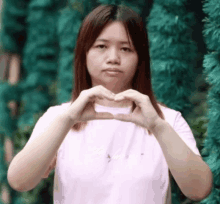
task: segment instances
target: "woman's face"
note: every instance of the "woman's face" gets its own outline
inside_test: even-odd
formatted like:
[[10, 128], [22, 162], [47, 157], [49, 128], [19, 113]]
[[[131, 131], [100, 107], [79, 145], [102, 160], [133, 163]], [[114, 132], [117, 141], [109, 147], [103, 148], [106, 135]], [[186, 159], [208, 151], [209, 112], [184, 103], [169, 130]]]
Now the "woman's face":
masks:
[[[91, 77], [92, 82], [92, 86], [102, 85], [116, 94], [128, 89], [132, 88], [132, 81], [136, 71], [138, 63], [138, 55], [129, 36], [129, 40], [125, 28], [121, 22], [113, 22], [105, 27], [96, 40], [86, 55], [86, 62], [88, 71]], [[108, 68], [116, 68], [120, 70], [120, 72], [113, 74], [109, 73], [104, 70]], [[130, 41], [131, 45], [129, 45], [128, 40]], [[122, 43], [121, 41], [125, 42], [127, 43]]]

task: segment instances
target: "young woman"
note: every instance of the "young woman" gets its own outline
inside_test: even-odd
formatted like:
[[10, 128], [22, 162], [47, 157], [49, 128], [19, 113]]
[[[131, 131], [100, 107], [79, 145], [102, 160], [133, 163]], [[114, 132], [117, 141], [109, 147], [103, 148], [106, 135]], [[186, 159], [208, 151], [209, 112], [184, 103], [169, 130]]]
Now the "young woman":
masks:
[[147, 32], [140, 16], [128, 7], [111, 5], [100, 5], [87, 15], [83, 22], [79, 32], [75, 53], [75, 87], [73, 91], [71, 101], [60, 105], [50, 107], [38, 121], [29, 140], [21, 152], [17, 154], [9, 166], [8, 175], [8, 180], [11, 186], [18, 191], [28, 191], [36, 187], [42, 178], [47, 178], [51, 170], [55, 167], [54, 188], [54, 203], [71, 204], [135, 204], [158, 204], [171, 203], [171, 194], [169, 176], [170, 171], [184, 194], [194, 200], [200, 200], [206, 197], [210, 192], [212, 184], [212, 175], [210, 169], [202, 159], [191, 130], [179, 111], [171, 109], [156, 101], [151, 87], [150, 62]]

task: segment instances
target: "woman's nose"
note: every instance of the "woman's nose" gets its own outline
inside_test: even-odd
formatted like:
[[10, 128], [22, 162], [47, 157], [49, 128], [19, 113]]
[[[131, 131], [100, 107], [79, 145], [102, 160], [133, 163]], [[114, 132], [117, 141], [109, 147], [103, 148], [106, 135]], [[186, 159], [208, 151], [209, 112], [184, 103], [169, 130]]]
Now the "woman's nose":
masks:
[[110, 49], [108, 53], [108, 61], [115, 62], [119, 62], [120, 60], [119, 54], [117, 49]]

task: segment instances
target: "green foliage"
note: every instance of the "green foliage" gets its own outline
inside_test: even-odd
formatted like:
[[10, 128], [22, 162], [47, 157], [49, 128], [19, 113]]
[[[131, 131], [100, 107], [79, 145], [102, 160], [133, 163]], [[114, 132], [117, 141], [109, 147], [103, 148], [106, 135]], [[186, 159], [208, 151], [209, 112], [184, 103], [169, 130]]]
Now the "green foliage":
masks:
[[220, 10], [220, 2], [216, 0], [206, 1], [204, 3], [204, 11], [207, 15], [207, 18], [205, 19], [204, 34], [204, 39], [206, 43], [208, 49], [211, 53], [206, 54], [204, 58], [204, 73], [206, 76], [206, 81], [210, 84], [210, 88], [208, 92], [207, 103], [209, 111], [207, 115], [209, 122], [207, 128], [207, 133], [208, 137], [205, 138], [204, 143], [204, 147], [202, 150], [203, 155], [205, 155], [204, 160], [209, 166], [213, 174], [213, 185], [212, 192], [201, 204], [218, 203], [220, 199], [219, 185], [220, 187], [220, 167], [219, 158], [220, 154], [219, 147], [220, 143], [219, 139], [219, 120], [220, 116], [219, 112], [220, 104], [220, 100], [219, 95], [220, 91], [219, 86], [220, 77], [219, 72], [220, 62], [219, 55], [220, 57], [219, 46], [219, 38], [220, 32], [219, 28]]
[[[83, 18], [92, 8], [95, 4], [106, 3], [124, 4], [130, 7], [139, 13], [143, 12], [146, 2], [144, 1], [119, 1], [97, 0], [96, 2], [71, 0], [67, 7], [63, 8], [66, 3], [65, 1], [51, 0], [33, 0], [29, 1], [29, 15], [25, 21], [24, 20], [27, 14], [27, 4], [19, 6], [15, 1], [7, 0], [8, 1], [3, 22], [5, 26], [3, 34], [4, 38], [3, 48], [7, 51], [21, 53], [23, 56], [24, 81], [18, 89], [20, 94], [15, 95], [13, 91], [14, 97], [20, 98], [19, 118], [13, 140], [16, 154], [24, 147], [28, 140], [38, 119], [40, 118], [48, 107], [65, 102], [70, 99], [70, 95], [74, 78], [72, 63], [74, 58], [73, 50], [75, 46], [77, 34]], [[192, 31], [192, 27], [196, 23], [193, 12], [188, 12], [184, 6], [187, 0], [155, 0], [154, 6], [148, 19], [148, 26], [152, 63], [152, 74], [154, 89], [158, 99], [172, 108], [181, 111], [185, 116], [193, 132], [200, 152], [206, 147], [205, 142], [208, 133], [207, 129], [208, 125], [208, 116], [206, 115], [208, 108], [206, 101], [207, 90], [200, 91], [199, 88], [205, 84], [204, 75], [200, 77], [200, 80], [195, 80], [195, 73], [193, 73], [193, 69], [198, 60], [196, 43], [191, 39]], [[41, 182], [36, 188], [28, 192], [19, 193], [12, 190], [13, 203], [18, 204], [22, 203], [33, 204], [44, 204], [53, 203], [53, 183], [54, 171], [52, 171], [49, 177]], [[219, 7], [216, 7], [217, 1], [213, 0], [206, 4], [206, 8], [207, 12], [214, 11], [212, 17], [207, 19], [206, 32], [205, 30], [206, 42], [210, 49], [218, 51], [218, 11]], [[214, 75], [218, 75], [218, 70], [214, 68], [219, 66], [219, 53], [207, 55], [204, 61], [204, 65], [206, 67], [206, 74], [210, 73], [209, 78], [212, 85], [218, 86], [219, 80]], [[9, 99], [12, 92], [1, 89], [2, 96], [0, 101], [5, 101], [2, 105], [6, 111], [6, 99]], [[12, 37], [21, 33], [23, 37], [27, 36], [25, 47], [18, 45], [18, 40]], [[179, 202], [179, 195], [173, 192], [173, 204]], [[193, 203], [198, 203], [186, 199], [180, 204]], [[3, 111], [1, 117], [2, 125], [9, 112], [3, 118]], [[14, 20], [20, 15], [19, 21]], [[217, 96], [214, 103], [218, 104]], [[219, 91], [215, 89], [215, 95]], [[28, 22], [28, 26], [23, 22]], [[216, 19], [215, 23], [212, 19]], [[7, 9], [11, 6], [12, 9]]]
[[15, 1], [13, 0], [3, 0], [2, 16], [1, 21], [2, 21], [1, 36], [1, 41], [2, 49], [6, 52], [15, 53], [19, 53], [21, 55], [24, 44], [26, 36], [26, 24], [24, 20], [27, 16], [27, 4], [26, 0]]

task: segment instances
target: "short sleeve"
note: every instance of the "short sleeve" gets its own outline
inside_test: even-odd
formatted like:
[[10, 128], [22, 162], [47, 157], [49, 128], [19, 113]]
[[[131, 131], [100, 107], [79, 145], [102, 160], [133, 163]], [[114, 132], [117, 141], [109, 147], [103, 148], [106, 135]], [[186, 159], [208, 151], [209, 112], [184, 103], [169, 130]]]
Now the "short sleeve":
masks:
[[53, 121], [55, 117], [58, 117], [62, 110], [60, 106], [53, 106], [49, 108], [48, 108], [46, 112], [40, 117], [35, 125], [35, 126], [30, 137], [25, 146], [29, 145], [33, 140], [44, 132], [46, 128], [50, 126], [51, 122]]
[[177, 111], [177, 113], [174, 124], [174, 129], [178, 134], [181, 138], [193, 152], [197, 155], [201, 156], [201, 155], [197, 147], [196, 141], [192, 132], [188, 124], [184, 118], [182, 116], [181, 112]]

